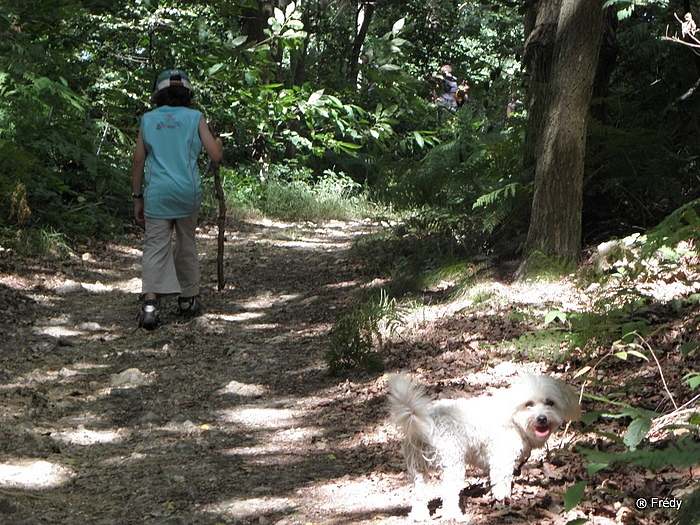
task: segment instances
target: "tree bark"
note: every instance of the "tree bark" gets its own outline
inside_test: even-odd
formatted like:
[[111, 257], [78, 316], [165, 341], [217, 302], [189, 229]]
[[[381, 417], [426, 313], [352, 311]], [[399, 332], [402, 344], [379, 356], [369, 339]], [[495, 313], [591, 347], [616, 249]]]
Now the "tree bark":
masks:
[[357, 84], [359, 58], [365, 41], [375, 8], [374, 3], [364, 0], [359, 0], [356, 15], [356, 25], [355, 36], [352, 49], [351, 56], [349, 60], [348, 71], [349, 79], [353, 84]]
[[529, 255], [536, 251], [559, 258], [576, 261], [580, 254], [583, 180], [587, 121], [593, 83], [597, 66], [602, 36], [603, 19], [602, 0], [563, 0], [558, 20], [551, 75], [545, 105], [541, 137], [537, 146], [535, 170], [535, 185], [532, 211], [525, 252]]
[[523, 62], [529, 77], [529, 93], [527, 98], [528, 106], [526, 127], [525, 150], [523, 162], [523, 168], [527, 170], [534, 167], [537, 149], [544, 115], [546, 95], [546, 88], [549, 83], [556, 40], [557, 26], [562, 0], [532, 0], [528, 7], [525, 19], [525, 49]]
[[262, 42], [265, 38], [264, 29], [268, 27], [267, 20], [272, 16], [275, 5], [273, 1], [261, 1], [258, 6], [254, 7], [245, 8], [243, 12], [242, 21], [242, 33], [248, 37], [249, 41]]

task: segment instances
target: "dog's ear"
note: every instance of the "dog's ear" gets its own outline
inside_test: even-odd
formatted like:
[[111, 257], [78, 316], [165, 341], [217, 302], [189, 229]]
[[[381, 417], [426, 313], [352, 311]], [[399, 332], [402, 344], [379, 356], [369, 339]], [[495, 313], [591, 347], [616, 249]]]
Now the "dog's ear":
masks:
[[564, 416], [567, 421], [577, 421], [581, 416], [581, 411], [579, 401], [579, 395], [574, 390], [564, 383], [559, 381], [561, 395], [564, 403]]

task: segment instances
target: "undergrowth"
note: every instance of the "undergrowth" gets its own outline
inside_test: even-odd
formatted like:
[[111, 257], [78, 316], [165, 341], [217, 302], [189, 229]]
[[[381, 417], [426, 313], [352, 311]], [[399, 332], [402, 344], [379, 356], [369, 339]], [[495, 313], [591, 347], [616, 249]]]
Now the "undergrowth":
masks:
[[379, 296], [356, 304], [350, 313], [341, 316], [334, 324], [329, 335], [328, 348], [324, 356], [330, 375], [337, 375], [358, 369], [372, 373], [384, 371], [384, 364], [381, 352], [385, 333], [391, 334], [403, 321], [402, 310], [395, 299], [389, 298], [385, 292], [381, 290]]
[[[346, 175], [327, 170], [320, 179], [312, 177], [309, 170], [299, 168], [282, 166], [271, 166], [264, 172], [254, 172], [251, 165], [234, 170], [222, 167], [221, 176], [229, 217], [240, 219], [264, 217], [289, 221], [318, 220], [348, 220], [377, 215], [377, 207], [371, 202], [362, 186]], [[206, 198], [203, 205], [206, 215], [212, 215], [219, 205], [214, 202], [213, 181], [205, 179], [204, 184]]]
[[[641, 468], [655, 472], [693, 467], [700, 456], [700, 419], [695, 391], [700, 390], [700, 372], [697, 368], [700, 346], [696, 334], [700, 324], [700, 288], [692, 284], [700, 280], [700, 256], [697, 249], [700, 232], [699, 202], [687, 204], [648, 232], [602, 244], [595, 257], [579, 269], [546, 264], [556, 269], [553, 279], [565, 272], [591, 299], [585, 311], [567, 310], [560, 304], [526, 306], [510, 304], [506, 315], [522, 335], [499, 343], [502, 354], [567, 367], [584, 384], [582, 391], [588, 410], [584, 415], [582, 432], [593, 434], [603, 446], [580, 446], [577, 450], [588, 464], [588, 477], [571, 487], [564, 497], [567, 511], [588, 500], [604, 497], [596, 487], [606, 471]], [[469, 302], [467, 313], [477, 316], [487, 310], [503, 312], [505, 298], [478, 279], [479, 266], [454, 256], [464, 248], [457, 237], [445, 243], [445, 236], [420, 235], [411, 226], [401, 225], [360, 241], [353, 253], [367, 263], [370, 273], [390, 280], [383, 285], [393, 299], [383, 298], [384, 305], [393, 304], [391, 309], [357, 307], [351, 314], [340, 319], [332, 331], [328, 362], [331, 373], [346, 372], [354, 368], [380, 370], [382, 342], [378, 327], [383, 316], [391, 316], [397, 300], [405, 301], [408, 296], [428, 295], [429, 287], [446, 282], [452, 291], [441, 298]], [[644, 395], [638, 391], [640, 380], [649, 376], [656, 378], [667, 406], [647, 406]], [[700, 489], [688, 488], [683, 494], [686, 510], [676, 524], [698, 523]], [[677, 283], [679, 287], [672, 297], [656, 295], [655, 283], [672, 288]], [[669, 362], [679, 363], [681, 372], [674, 368], [675, 383], [667, 383]], [[611, 421], [619, 424], [619, 433], [604, 430]], [[413, 276], [412, 287], [395, 284], [408, 281]], [[676, 403], [676, 395], [690, 401]], [[522, 327], [532, 327], [523, 334]]]
[[8, 228], [0, 229], [0, 248], [7, 250], [11, 250], [21, 257], [33, 258], [50, 256], [59, 257], [64, 257], [72, 253], [71, 243], [67, 236], [63, 233], [52, 230], [35, 227], [29, 227], [22, 229], [10, 229]]

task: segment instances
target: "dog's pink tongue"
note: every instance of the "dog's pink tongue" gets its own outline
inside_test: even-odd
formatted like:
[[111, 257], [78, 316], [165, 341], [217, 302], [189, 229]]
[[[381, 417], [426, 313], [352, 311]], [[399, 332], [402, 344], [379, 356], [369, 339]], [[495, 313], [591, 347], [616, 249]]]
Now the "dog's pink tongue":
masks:
[[535, 430], [536, 435], [540, 437], [546, 437], [550, 434], [550, 430], [549, 426], [543, 426], [541, 427], [536, 427]]

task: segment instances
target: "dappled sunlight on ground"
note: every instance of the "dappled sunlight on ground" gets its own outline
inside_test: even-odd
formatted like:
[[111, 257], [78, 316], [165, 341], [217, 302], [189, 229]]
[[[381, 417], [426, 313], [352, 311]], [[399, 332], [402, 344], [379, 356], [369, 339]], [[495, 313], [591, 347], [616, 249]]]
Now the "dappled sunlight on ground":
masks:
[[[403, 523], [410, 507], [411, 481], [404, 470], [400, 436], [387, 417], [385, 376], [354, 371], [343, 377], [329, 377], [325, 360], [331, 326], [350, 309], [352, 296], [387, 284], [379, 279], [368, 283], [348, 252], [354, 238], [372, 228], [368, 223], [297, 224], [262, 221], [232, 225], [227, 233], [224, 262], [227, 286], [219, 292], [216, 281], [216, 226], [204, 224], [200, 229], [203, 315], [189, 321], [178, 316], [174, 296], [161, 299], [163, 324], [151, 333], [137, 328], [141, 240], [95, 248], [83, 257], [24, 265], [19, 261], [0, 277], [0, 299], [7, 315], [0, 320], [0, 490], [0, 523], [82, 525], [89, 523], [292, 525], [370, 525]], [[478, 284], [444, 303], [453, 282], [437, 283], [440, 294], [401, 312], [404, 316], [381, 348], [387, 371], [406, 370], [424, 383], [431, 397], [468, 397], [500, 388], [522, 373], [547, 373], [571, 379], [572, 370], [508, 344], [534, 326], [531, 320], [512, 313], [581, 308], [581, 292], [567, 281], [510, 285], [497, 282]], [[463, 503], [480, 525], [498, 525], [505, 522], [563, 525], [570, 516], [563, 512], [563, 494], [569, 485], [586, 477], [581, 457], [571, 452], [560, 457], [553, 451], [528, 462], [515, 484], [514, 501], [495, 506], [479, 473], [470, 473]], [[649, 383], [648, 397], [662, 401], [653, 365], [633, 363], [639, 370], [635, 380]], [[553, 437], [552, 444], [569, 447], [590, 437], [573, 431]], [[621, 429], [617, 419], [604, 428], [612, 436]], [[586, 517], [597, 520], [604, 515], [588, 506]], [[636, 514], [639, 525], [650, 525], [648, 515]], [[679, 372], [668, 379], [679, 390]], [[675, 472], [676, 480], [687, 480], [687, 473]], [[614, 381], [614, 369], [600, 367]]]
[[28, 459], [10, 462], [0, 463], [0, 487], [4, 488], [23, 489], [43, 489], [60, 486], [70, 481], [76, 475], [72, 470], [60, 465], [44, 460], [32, 460]]
[[108, 444], [121, 442], [126, 436], [127, 432], [119, 430], [106, 430], [98, 431], [86, 429], [81, 424], [76, 429], [57, 432], [52, 434], [52, 438], [67, 444], [82, 446], [88, 446], [98, 444]]

